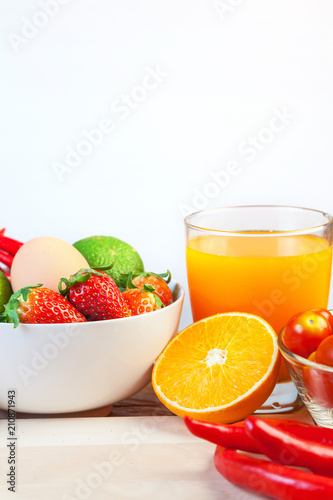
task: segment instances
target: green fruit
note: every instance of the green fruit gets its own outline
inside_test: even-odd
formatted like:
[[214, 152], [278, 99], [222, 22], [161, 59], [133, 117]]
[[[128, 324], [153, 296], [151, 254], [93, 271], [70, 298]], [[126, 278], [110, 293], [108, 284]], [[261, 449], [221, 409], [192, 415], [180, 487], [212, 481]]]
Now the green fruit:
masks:
[[73, 245], [85, 258], [88, 262], [91, 268], [106, 266], [112, 263], [113, 265], [111, 269], [103, 271], [112, 277], [118, 286], [124, 286], [122, 275], [132, 272], [140, 272], [144, 270], [143, 262], [137, 251], [128, 244], [114, 237], [102, 236], [93, 236], [78, 241]]
[[13, 292], [12, 293], [12, 288], [10, 282], [4, 273], [0, 270], [0, 314], [2, 314], [4, 310], [4, 306], [8, 303], [9, 299]]

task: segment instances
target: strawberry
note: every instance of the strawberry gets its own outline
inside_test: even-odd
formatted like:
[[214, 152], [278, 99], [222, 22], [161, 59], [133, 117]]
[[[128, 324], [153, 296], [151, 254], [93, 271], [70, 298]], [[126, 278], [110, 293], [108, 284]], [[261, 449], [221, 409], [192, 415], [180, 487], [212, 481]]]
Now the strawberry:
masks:
[[166, 274], [158, 274], [150, 272], [132, 273], [128, 276], [126, 287], [127, 289], [136, 288], [145, 288], [146, 291], [152, 292], [158, 296], [164, 306], [168, 306], [173, 302], [173, 298], [172, 293], [167, 283], [169, 283], [171, 279], [171, 274], [168, 270]]
[[[82, 269], [75, 274], [71, 276], [69, 280], [62, 278], [59, 284], [59, 292], [68, 298], [69, 302], [75, 306], [89, 321], [94, 321], [128, 317], [131, 313], [118, 287], [113, 279], [104, 272], [100, 272], [92, 269]], [[62, 286], [63, 282], [66, 286], [63, 290]]]
[[[129, 308], [131, 312], [132, 316], [151, 312], [161, 308], [163, 304], [157, 295], [149, 290], [149, 285], [144, 285], [143, 289], [134, 288], [132, 289], [128, 289], [122, 292], [122, 295]], [[144, 288], [147, 287], [148, 289]]]
[[86, 322], [86, 318], [67, 301], [67, 300], [57, 293], [40, 285], [22, 288], [12, 295], [9, 300], [4, 312], [0, 317], [0, 322], [14, 323], [15, 329], [21, 323], [63, 323]]

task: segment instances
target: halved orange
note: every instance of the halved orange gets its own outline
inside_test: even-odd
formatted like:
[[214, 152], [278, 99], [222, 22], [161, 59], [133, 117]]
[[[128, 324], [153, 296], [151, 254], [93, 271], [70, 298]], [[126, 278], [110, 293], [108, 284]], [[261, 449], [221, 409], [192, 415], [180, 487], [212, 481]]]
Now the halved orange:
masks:
[[276, 333], [270, 325], [260, 317], [252, 314], [233, 312], [214, 315], [192, 324], [171, 340], [155, 362], [152, 375], [152, 384], [156, 394], [163, 404], [176, 414], [182, 417], [186, 415], [200, 420], [223, 423], [231, 423], [245, 418], [261, 406], [270, 395], [276, 383], [279, 371], [280, 359]]

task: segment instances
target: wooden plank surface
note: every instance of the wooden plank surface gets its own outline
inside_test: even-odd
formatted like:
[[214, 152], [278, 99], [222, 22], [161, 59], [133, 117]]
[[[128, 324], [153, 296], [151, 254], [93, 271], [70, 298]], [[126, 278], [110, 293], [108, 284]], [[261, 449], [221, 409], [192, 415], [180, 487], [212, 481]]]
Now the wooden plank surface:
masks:
[[[263, 498], [232, 485], [217, 473], [213, 464], [214, 445], [192, 436], [184, 426], [182, 419], [173, 415], [161, 405], [149, 386], [145, 390], [133, 397], [114, 406], [112, 413], [107, 417], [57, 418], [18, 418], [17, 423], [17, 476], [15, 497], [7, 490], [6, 475], [8, 470], [7, 423], [7, 412], [1, 412], [0, 429], [0, 498], [22, 500], [123, 500], [127, 499], [176, 500], [252, 500]], [[302, 409], [286, 417], [311, 421], [306, 409]]]

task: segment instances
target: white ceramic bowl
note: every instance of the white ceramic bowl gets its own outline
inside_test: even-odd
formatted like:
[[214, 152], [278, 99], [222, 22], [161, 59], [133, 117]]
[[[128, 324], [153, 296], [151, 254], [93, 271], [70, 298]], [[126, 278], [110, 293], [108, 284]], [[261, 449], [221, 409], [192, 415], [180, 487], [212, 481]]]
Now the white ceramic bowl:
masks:
[[57, 414], [87, 411], [111, 405], [134, 394], [146, 386], [150, 380], [153, 363], [165, 346], [178, 331], [185, 290], [178, 284], [170, 283], [174, 298], [174, 303], [163, 309], [139, 316], [96, 322], [70, 324], [20, 325], [14, 329], [12, 324], [0, 324], [0, 408], [6, 410], [8, 406], [8, 391], [15, 390], [16, 411], [28, 413]]

